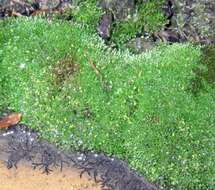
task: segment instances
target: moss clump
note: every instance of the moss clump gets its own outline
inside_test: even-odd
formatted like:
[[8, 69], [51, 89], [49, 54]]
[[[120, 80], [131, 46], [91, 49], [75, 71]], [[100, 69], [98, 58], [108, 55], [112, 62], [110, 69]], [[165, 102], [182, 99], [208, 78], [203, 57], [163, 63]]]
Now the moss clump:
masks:
[[[114, 155], [127, 161], [130, 166], [138, 170], [148, 179], [168, 188], [197, 190], [204, 189], [213, 189], [214, 185], [215, 162], [214, 158], [215, 134], [214, 122], [215, 96], [208, 83], [204, 83], [208, 90], [200, 93], [195, 98], [187, 89], [196, 74], [192, 72], [199, 66], [200, 49], [188, 44], [179, 44], [159, 46], [151, 51], [138, 55], [133, 55], [126, 52], [118, 52], [109, 50], [98, 37], [81, 25], [76, 23], [71, 24], [55, 22], [51, 24], [42, 19], [32, 19], [20, 18], [7, 23], [0, 34], [2, 43], [0, 51], [1, 56], [0, 73], [0, 104], [23, 114], [23, 122], [36, 129], [41, 133], [42, 137], [63, 147], [77, 149], [87, 149]], [[105, 90], [101, 79], [91, 65], [92, 62], [101, 74], [103, 79], [107, 80], [111, 86], [110, 90]], [[56, 87], [54, 80], [56, 80], [55, 67], [63, 71], [62, 82]], [[69, 68], [73, 67], [73, 63], [79, 67], [74, 76]], [[66, 59], [67, 60], [64, 67], [58, 65]]]
[[126, 20], [122, 21], [117, 21], [113, 29], [113, 35], [111, 40], [119, 46], [131, 39], [135, 37], [135, 35], [144, 31], [149, 33], [154, 32], [159, 30], [165, 25], [167, 21], [163, 13], [161, 8], [165, 1], [163, 0], [159, 1], [155, 0], [145, 2], [140, 0], [141, 1], [138, 1], [136, 6], [137, 8], [137, 13], [133, 15], [131, 15], [131, 17]]
[[75, 5], [70, 9], [68, 9], [61, 15], [56, 15], [55, 18], [59, 19], [68, 20], [85, 25], [88, 25], [90, 30], [95, 33], [96, 31], [96, 27], [102, 14], [102, 10], [97, 5], [97, 1], [95, 0], [89, 0], [81, 1], [83, 0], [78, 0], [72, 3]]
[[213, 45], [207, 45], [202, 48], [202, 55], [200, 61], [199, 67], [193, 71], [196, 73], [196, 77], [192, 82], [191, 92], [192, 91], [194, 95], [196, 95], [203, 90], [206, 90], [207, 86], [206, 88], [205, 83], [206, 83], [210, 84], [212, 88], [215, 88], [215, 46]]
[[201, 74], [204, 79], [209, 83], [215, 87], [215, 45], [211, 45], [204, 47], [202, 50], [203, 56], [202, 54], [201, 64], [205, 65], [207, 67], [207, 71], [204, 72], [204, 70]]
[[[110, 41], [116, 44], [120, 49], [124, 43], [133, 38], [137, 33], [141, 33], [143, 30], [147, 32], [153, 32], [161, 29], [167, 22], [162, 10], [162, 6], [166, 0], [157, 1], [157, 0], [148, 1], [146, 2], [141, 0], [136, 2], [136, 8], [137, 10], [135, 14], [129, 15], [124, 19], [116, 19], [112, 26], [112, 36]], [[58, 15], [57, 17], [62, 19], [66, 19], [66, 20], [70, 19], [75, 22], [82, 23], [80, 24], [88, 25], [90, 29], [94, 32], [96, 31], [96, 27], [98, 24], [102, 14], [102, 9], [97, 6], [97, 1], [93, 0], [88, 0], [86, 1], [77, 1], [73, 9], [67, 11], [62, 15]], [[112, 12], [114, 10], [108, 10]]]

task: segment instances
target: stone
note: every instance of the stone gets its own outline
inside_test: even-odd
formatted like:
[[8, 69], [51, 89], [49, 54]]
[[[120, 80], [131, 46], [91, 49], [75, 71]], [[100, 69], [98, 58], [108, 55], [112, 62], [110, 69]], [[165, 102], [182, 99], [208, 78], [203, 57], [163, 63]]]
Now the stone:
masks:
[[99, 24], [97, 28], [98, 33], [102, 38], [106, 40], [110, 39], [111, 35], [111, 30], [112, 26], [111, 28], [113, 21], [113, 16], [111, 12], [105, 12], [107, 13], [103, 14], [100, 20]]
[[156, 40], [159, 41], [173, 43], [180, 42], [184, 42], [185, 40], [178, 32], [170, 29], [165, 29], [167, 30], [162, 30], [158, 32], [156, 32], [153, 34]]
[[71, 3], [70, 0], [34, 0], [30, 2], [31, 1], [19, 0], [0, 0], [0, 18], [11, 16], [23, 16], [40, 15], [40, 13], [52, 13], [50, 12], [57, 13], [62, 13], [68, 9], [72, 8], [71, 7]]
[[119, 20], [125, 20], [129, 17], [135, 13], [136, 6], [135, 4], [135, 0], [102, 0], [99, 2], [99, 6], [101, 7], [105, 10], [111, 10], [114, 15], [114, 19]]
[[150, 50], [156, 46], [156, 44], [153, 38], [151, 37], [153, 36], [140, 36], [142, 37], [137, 37], [129, 41], [126, 45], [126, 47], [127, 47], [134, 53], [138, 53], [136, 54], [140, 53], [145, 52]]
[[52, 9], [59, 5], [60, 4], [60, 0], [34, 0], [34, 3], [38, 5], [39, 9]]
[[171, 20], [172, 24], [172, 26], [171, 27], [178, 31], [187, 38], [188, 41], [197, 42], [199, 42], [205, 44], [210, 44], [215, 42], [215, 1], [207, 0], [191, 0], [193, 1], [185, 0], [172, 0], [174, 14]]
[[0, 0], [0, 14], [3, 16], [19, 16], [23, 15], [28, 16], [33, 12], [34, 8], [27, 2], [23, 0]]

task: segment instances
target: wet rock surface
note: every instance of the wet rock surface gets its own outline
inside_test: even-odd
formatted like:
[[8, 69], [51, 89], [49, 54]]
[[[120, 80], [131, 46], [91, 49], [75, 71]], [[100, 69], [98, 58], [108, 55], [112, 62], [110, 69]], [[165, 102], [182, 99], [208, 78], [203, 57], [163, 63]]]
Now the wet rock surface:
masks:
[[28, 16], [34, 11], [34, 7], [29, 3], [27, 1], [15, 0], [0, 0], [0, 19], [1, 17], [14, 16], [21, 16], [23, 15]]
[[98, 33], [103, 39], [108, 40], [109, 40], [111, 36], [111, 32], [113, 20], [113, 16], [111, 12], [105, 12], [107, 13], [103, 14], [98, 25], [97, 29]]
[[136, 37], [136, 38], [129, 41], [126, 45], [126, 47], [130, 49], [133, 53], [140, 53], [153, 49], [157, 44], [152, 36], [143, 36], [139, 37]]
[[[215, 14], [214, 12], [215, 8], [215, 4], [212, 0], [204, 1], [195, 1], [181, 0], [177, 1], [173, 0], [166, 0], [162, 7], [163, 13], [167, 21], [165, 26], [159, 31], [157, 31], [146, 36], [144, 35], [149, 31], [144, 31], [136, 37], [126, 42], [125, 46], [129, 48], [132, 52], [136, 53], [140, 53], [151, 49], [161, 42], [170, 43], [177, 43], [190, 42], [200, 44], [214, 44], [215, 40]], [[132, 15], [136, 14], [137, 8], [137, 1], [118, 0], [101, 0], [99, 5], [104, 9], [102, 10], [107, 10], [113, 14], [113, 17], [107, 16], [106, 14], [102, 16], [100, 22], [98, 26], [98, 33], [104, 40], [111, 39], [111, 30], [113, 30], [114, 24], [116, 22], [122, 21], [132, 17]], [[141, 3], [147, 3], [147, 1], [141, 1]]]
[[39, 9], [51, 9], [55, 8], [58, 4], [60, 4], [61, 1], [59, 0], [34, 0], [34, 4], [37, 4]]
[[[158, 41], [170, 42], [170, 43], [190, 41], [191, 42], [203, 44], [214, 44], [215, 40], [215, 2], [210, 0], [199, 0], [201, 1], [194, 0], [190, 1], [186, 0], [166, 0], [162, 8], [164, 14], [167, 20], [167, 23], [162, 30], [151, 34], [151, 37], [154, 38], [154, 43]], [[40, 11], [46, 11], [50, 13], [52, 11], [55, 13], [59, 12], [62, 13], [66, 9], [71, 7], [71, 5], [76, 3], [69, 0], [36, 0], [32, 1], [18, 0], [0, 0], [0, 19], [9, 16], [21, 16], [40, 15]], [[102, 15], [99, 23], [97, 29], [98, 33], [103, 39], [108, 40], [111, 38], [111, 32], [115, 21], [119, 22], [133, 17], [131, 16], [137, 13], [137, 1], [131, 0], [99, 0], [98, 4], [106, 13]], [[145, 38], [147, 45], [142, 39], [142, 48], [144, 52], [147, 49], [149, 41]], [[148, 31], [143, 31], [142, 36], [144, 39], [144, 33]], [[141, 1], [141, 3], [147, 3], [147, 1]]]
[[55, 170], [55, 168], [59, 168], [61, 171], [65, 167], [74, 167], [81, 170], [80, 177], [85, 173], [94, 178], [94, 180], [102, 185], [103, 189], [116, 190], [158, 190], [159, 188], [147, 182], [144, 178], [134, 171], [130, 169], [126, 163], [118, 159], [113, 157], [109, 157], [103, 154], [97, 154], [93, 152], [79, 152], [67, 153], [60, 150], [46, 141], [40, 140], [39, 135], [34, 131], [29, 129], [26, 125], [22, 124], [17, 124], [6, 130], [0, 131], [0, 160], [5, 160], [8, 169], [13, 168], [18, 168], [21, 161], [26, 161], [30, 164], [33, 169], [40, 169], [44, 173], [49, 174]]
[[133, 14], [135, 13], [136, 5], [136, 1], [134, 0], [100, 0], [99, 2], [99, 6], [103, 8], [105, 10], [111, 10], [114, 15], [114, 18], [117, 20], [123, 20], [127, 19], [128, 16]]
[[0, 0], [0, 18], [8, 17], [13, 16], [17, 17], [20, 16], [26, 16], [37, 15], [38, 10], [39, 11], [42, 11], [50, 13], [53, 11], [58, 11], [62, 13], [65, 9], [70, 8], [71, 4], [70, 0], [35, 0], [31, 1], [21, 0]]
[[173, 6], [172, 6], [174, 13], [171, 19], [172, 26], [171, 27], [178, 31], [181, 35], [185, 36], [189, 41], [198, 42], [200, 42], [206, 44], [214, 43], [215, 37], [215, 1], [209, 0], [191, 0], [193, 1], [185, 0], [173, 0], [169, 2], [171, 2]]

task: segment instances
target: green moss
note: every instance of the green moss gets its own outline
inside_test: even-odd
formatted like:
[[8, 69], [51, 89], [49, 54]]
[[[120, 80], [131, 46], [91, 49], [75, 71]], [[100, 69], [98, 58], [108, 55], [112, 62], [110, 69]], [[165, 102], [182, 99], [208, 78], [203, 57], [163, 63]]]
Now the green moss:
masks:
[[91, 30], [91, 31], [96, 32], [96, 27], [102, 14], [102, 10], [97, 5], [97, 1], [95, 0], [89, 0], [81, 1], [83, 0], [78, 0], [72, 3], [74, 3], [75, 4], [72, 9], [69, 9], [65, 11], [62, 15], [56, 15], [56, 18], [59, 19], [67, 20], [71, 20], [74, 22], [86, 25], [88, 25]]
[[125, 21], [121, 21], [115, 22], [115, 26], [112, 33], [111, 41], [118, 45], [120, 47], [126, 42], [130, 39], [134, 38], [138, 32], [141, 32], [142, 28], [142, 24], [141, 26], [139, 22], [135, 22], [134, 23], [133, 18], [132, 18]]
[[[137, 13], [129, 16], [131, 17], [123, 20], [118, 20], [114, 22], [112, 28], [113, 26], [111, 41], [110, 43], [114, 42], [119, 48], [122, 48], [124, 43], [133, 38], [138, 33], [142, 32], [143, 30], [147, 32], [153, 32], [161, 29], [166, 23], [166, 18], [165, 18], [161, 8], [165, 1], [163, 0], [161, 1], [154, 0], [145, 2], [141, 1], [138, 1], [136, 6], [137, 8]], [[76, 6], [72, 9], [67, 11], [62, 15], [58, 15], [57, 17], [62, 19], [71, 20], [75, 22], [81, 23], [85, 25], [88, 25], [90, 29], [94, 32], [96, 31], [96, 27], [98, 24], [102, 14], [102, 10], [97, 6], [97, 1], [93, 0], [94, 1], [77, 1]]]
[[193, 71], [196, 73], [196, 77], [192, 82], [191, 92], [192, 91], [194, 95], [196, 95], [203, 90], [206, 90], [205, 82], [210, 84], [212, 88], [215, 88], [215, 46], [213, 45], [207, 45], [209, 46], [204, 46], [202, 49], [202, 55], [200, 61], [199, 67]]
[[163, 12], [161, 8], [165, 1], [163, 0], [158, 1], [154, 0], [153, 1], [149, 1], [146, 3], [142, 3], [138, 8], [140, 20], [139, 22], [141, 22], [145, 31], [149, 32], [153, 32], [158, 30], [164, 26], [165, 23], [166, 25], [166, 20], [164, 16]]
[[112, 41], [116, 43], [117, 45], [121, 46], [122, 44], [135, 37], [136, 34], [142, 32], [143, 30], [150, 33], [153, 32], [160, 30], [166, 23], [166, 19], [162, 11], [161, 7], [164, 3], [164, 1], [163, 0], [161, 1], [153, 0], [151, 1], [144, 2], [142, 1], [138, 1], [137, 4], [137, 13], [127, 20], [123, 21], [120, 21], [116, 22], [113, 31]]
[[214, 45], [210, 45], [205, 47], [204, 47], [202, 51], [203, 55], [201, 60], [201, 64], [205, 65], [207, 67], [207, 71], [206, 72], [202, 72], [202, 76], [207, 82], [211, 84], [215, 87], [214, 84], [215, 86], [215, 47]]
[[[99, 152], [101, 151], [111, 155], [113, 154], [127, 161], [130, 166], [138, 170], [148, 179], [168, 188], [181, 189], [213, 189], [214, 185], [215, 161], [214, 162], [215, 131], [214, 126], [215, 120], [214, 109], [215, 111], [214, 93], [209, 84], [205, 83], [208, 90], [200, 93], [195, 98], [187, 89], [196, 75], [193, 71], [198, 67], [201, 53], [200, 49], [188, 44], [179, 44], [160, 46], [146, 53], [134, 56], [126, 52], [118, 52], [109, 50], [97, 36], [86, 30], [83, 25], [54, 22], [51, 24], [44, 20], [20, 18], [9, 22], [0, 33], [1, 39], [5, 39], [1, 45], [0, 84], [0, 104], [8, 107], [23, 114], [23, 122], [36, 129], [41, 133], [42, 137], [62, 147], [77, 149], [92, 149]], [[103, 84], [104, 78], [110, 87], [107, 91]], [[71, 70], [75, 64], [79, 67], [77, 71]], [[56, 73], [56, 69], [64, 74]], [[92, 65], [96, 65], [97, 71]], [[100, 75], [96, 74], [99, 69]], [[58, 65], [63, 62], [63, 66]], [[60, 79], [56, 84], [56, 79]]]

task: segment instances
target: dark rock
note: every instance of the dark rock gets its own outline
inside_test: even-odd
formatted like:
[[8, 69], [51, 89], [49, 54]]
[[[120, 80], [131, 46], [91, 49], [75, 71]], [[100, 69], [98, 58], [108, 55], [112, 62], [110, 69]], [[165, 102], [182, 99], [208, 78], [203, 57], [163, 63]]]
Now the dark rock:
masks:
[[5, 12], [2, 6], [0, 4], [0, 19], [5, 17]]
[[37, 15], [36, 11], [53, 12], [57, 12], [61, 13], [65, 11], [66, 9], [71, 8], [70, 0], [34, 0], [31, 4], [23, 0], [0, 0], [0, 19], [1, 17], [16, 16], [24, 16]]
[[60, 0], [34, 0], [34, 3], [38, 5], [39, 7], [39, 9], [52, 9], [59, 5], [60, 4]]
[[131, 51], [134, 53], [140, 53], [145, 52], [154, 48], [156, 45], [155, 41], [152, 36], [140, 36], [142, 37], [137, 37], [129, 41], [126, 45], [130, 50]]
[[161, 30], [163, 31], [156, 32], [153, 34], [156, 41], [168, 42], [173, 43], [180, 42], [184, 42], [185, 40], [178, 32], [170, 29], [165, 29], [167, 30]]
[[111, 12], [108, 12], [104, 14], [101, 18], [99, 24], [97, 28], [98, 33], [102, 38], [106, 40], [110, 39], [111, 35], [111, 28], [113, 21], [113, 16]]
[[19, 16], [23, 15], [28, 16], [31, 14], [34, 9], [30, 4], [24, 1], [18, 0], [10, 0], [4, 1], [6, 0], [1, 0], [0, 2], [1, 8], [0, 6], [0, 11], [1, 15], [8, 16]]
[[135, 5], [135, 0], [100, 0], [99, 5], [101, 7], [105, 10], [111, 10], [114, 15], [114, 19], [119, 20], [124, 20], [131, 15], [135, 13], [136, 6]]
[[34, 0], [33, 4], [39, 9], [43, 10], [50, 9], [50, 10], [55, 9], [60, 10], [64, 9], [63, 10], [67, 8], [71, 8], [71, 1], [69, 0]]
[[55, 8], [55, 9], [60, 11], [63, 12], [66, 10], [73, 8], [72, 7], [70, 0], [60, 0], [60, 2]]
[[162, 8], [165, 16], [167, 19], [171, 19], [174, 13], [173, 9], [173, 5], [171, 1], [169, 0], [167, 1], [166, 1]]
[[167, 28], [171, 26], [172, 22], [171, 24], [171, 20], [174, 14], [172, 1], [170, 0], [166, 0], [166, 1], [162, 7], [163, 13], [166, 19], [167, 19], [167, 23], [166, 23], [165, 27], [167, 27]]
[[173, 7], [174, 13], [173, 17], [171, 19], [172, 24], [171, 28], [172, 28], [178, 31], [181, 35], [182, 36], [186, 37], [188, 41], [196, 42], [205, 44], [209, 44], [214, 43], [215, 37], [215, 1], [205, 0], [172, 0]]

